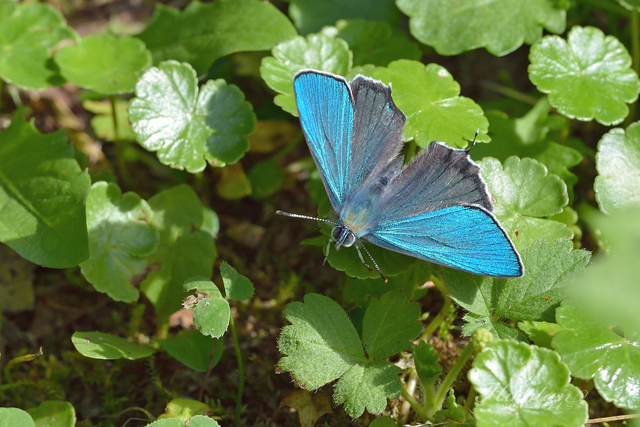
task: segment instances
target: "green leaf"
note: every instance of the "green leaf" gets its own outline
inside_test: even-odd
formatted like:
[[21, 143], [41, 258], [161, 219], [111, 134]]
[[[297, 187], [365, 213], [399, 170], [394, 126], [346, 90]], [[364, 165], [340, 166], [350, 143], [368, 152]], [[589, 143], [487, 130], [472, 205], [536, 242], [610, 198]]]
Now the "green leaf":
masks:
[[221, 358], [223, 350], [223, 343], [221, 339], [212, 339], [204, 335], [198, 331], [192, 329], [170, 338], [157, 340], [162, 348], [171, 356], [191, 369], [201, 372], [205, 372], [210, 368], [215, 367]]
[[81, 170], [75, 159], [73, 146], [67, 142], [64, 130], [49, 134], [39, 134], [31, 123], [23, 122], [22, 111], [18, 109], [10, 126], [0, 133], [0, 205], [2, 209], [0, 216], [0, 240], [25, 258], [39, 265], [55, 268], [71, 267], [86, 259], [89, 254], [88, 239], [86, 225], [85, 203], [90, 185], [89, 175]]
[[584, 250], [573, 250], [572, 241], [562, 239], [551, 241], [540, 239], [532, 244], [530, 248], [526, 249], [521, 253], [526, 273], [523, 277], [506, 280], [500, 291], [497, 303], [497, 314], [502, 317], [520, 320], [539, 320], [551, 322], [555, 321], [555, 310], [566, 295], [566, 287], [577, 275], [583, 271], [590, 259], [590, 253]]
[[77, 35], [73, 29], [67, 27], [65, 19], [60, 12], [47, 4], [36, 2], [25, 3], [21, 4], [11, 0], [0, 0], [0, 28], [2, 28], [2, 37], [0, 41], [0, 78], [25, 89], [31, 89], [42, 90], [56, 83], [56, 78], [61, 81], [55, 68], [51, 66], [51, 52], [58, 43], [65, 39], [77, 39]]
[[203, 75], [215, 60], [235, 52], [263, 50], [271, 49], [275, 45], [296, 36], [296, 32], [290, 21], [273, 5], [268, 2], [253, 0], [221, 0], [211, 3], [191, 2], [183, 11], [162, 5], [156, 5], [154, 15], [148, 27], [138, 36], [153, 53], [154, 65], [169, 59], [190, 63], [199, 75]]
[[133, 277], [145, 272], [147, 264], [145, 257], [156, 251], [160, 233], [149, 224], [154, 216], [148, 203], [132, 192], [128, 192], [123, 195], [116, 184], [101, 181], [92, 186], [87, 202], [87, 225], [89, 232], [90, 258], [80, 264], [82, 275], [100, 292], [106, 293], [115, 301], [134, 302], [139, 298], [139, 292], [131, 283]]
[[477, 427], [500, 426], [524, 427], [556, 425], [568, 427], [581, 426], [588, 421], [588, 404], [583, 400], [581, 390], [570, 384], [570, 375], [569, 370], [556, 353], [550, 350], [506, 340], [489, 343], [486, 348], [476, 356], [468, 377], [482, 399], [475, 407]]
[[640, 207], [640, 122], [635, 122], [625, 130], [618, 128], [610, 130], [598, 143], [598, 152], [596, 156], [596, 166], [599, 174], [595, 180], [595, 188], [596, 198], [601, 210], [606, 213], [610, 213], [617, 209]]
[[182, 426], [185, 422], [193, 417], [205, 415], [212, 412], [212, 409], [204, 403], [192, 399], [180, 398], [175, 398], [166, 405], [165, 412], [157, 418], [160, 419], [177, 419], [182, 420]]
[[427, 344], [426, 342], [421, 340], [418, 345], [413, 346], [413, 355], [415, 367], [421, 383], [426, 387], [432, 386], [439, 377], [442, 372], [442, 368], [438, 363], [439, 356], [432, 344]]
[[440, 55], [456, 55], [465, 51], [483, 47], [496, 56], [503, 56], [517, 49], [524, 43], [531, 44], [537, 41], [542, 35], [543, 28], [555, 33], [562, 33], [565, 29], [566, 11], [556, 8], [553, 0], [531, 0], [523, 2], [519, 0], [499, 0], [487, 2], [482, 0], [469, 0], [462, 2], [443, 0], [397, 0], [397, 4], [402, 12], [409, 16], [410, 31], [420, 42], [432, 46]]
[[353, 20], [340, 20], [333, 26], [323, 28], [322, 33], [334, 37], [338, 37], [346, 41], [353, 54], [353, 64], [357, 66], [368, 64], [387, 66], [391, 61], [402, 59], [419, 60], [422, 54], [418, 45], [408, 39], [406, 35], [400, 31], [393, 31], [388, 23], [380, 21], [368, 21], [360, 19]]
[[133, 360], [148, 357], [157, 351], [153, 348], [145, 345], [130, 342], [122, 338], [110, 334], [99, 332], [75, 332], [72, 336], [72, 342], [77, 351], [84, 356], [95, 359], [111, 360], [122, 359]]
[[76, 415], [75, 410], [72, 404], [65, 401], [44, 401], [37, 407], [29, 409], [28, 412], [35, 422], [36, 427], [74, 427], [76, 423]]
[[418, 320], [420, 313], [420, 307], [418, 303], [408, 302], [404, 293], [399, 290], [387, 292], [380, 300], [372, 300], [365, 314], [363, 322], [363, 340], [369, 359], [384, 359], [397, 354], [411, 346], [411, 341], [415, 339], [421, 331], [423, 326]]
[[588, 380], [593, 379], [596, 388], [603, 399], [621, 408], [636, 409], [640, 407], [640, 341], [636, 333], [627, 339], [617, 334], [609, 327], [592, 318], [591, 313], [586, 313], [568, 304], [564, 303], [557, 311], [556, 317], [559, 325], [566, 329], [553, 336], [552, 345], [571, 369], [572, 374], [576, 377]]
[[35, 299], [34, 285], [35, 271], [37, 266], [27, 260], [6, 245], [0, 244], [0, 258], [2, 262], [0, 265], [0, 311], [4, 313], [15, 313], [29, 310], [33, 310]]
[[35, 427], [35, 423], [29, 414], [21, 409], [15, 408], [0, 408], [0, 427]]
[[369, 427], [396, 427], [396, 424], [391, 416], [382, 416], [374, 419], [369, 425]]
[[253, 296], [254, 291], [254, 287], [251, 281], [246, 277], [240, 274], [226, 262], [221, 262], [220, 269], [227, 298], [238, 301], [247, 300]]
[[192, 417], [189, 421], [189, 427], [220, 427], [218, 423], [214, 420], [206, 416], [200, 415], [199, 415]]
[[618, 0], [618, 3], [630, 10], [637, 9], [635, 10], [640, 9], [640, 0]]
[[269, 87], [278, 93], [274, 100], [275, 104], [281, 107], [285, 111], [297, 117], [298, 114], [294, 96], [293, 79], [295, 73], [301, 69], [308, 68], [325, 71], [344, 76], [352, 65], [352, 54], [348, 47], [347, 43], [340, 39], [333, 38], [325, 35], [318, 34], [306, 37], [298, 37], [283, 43], [279, 44], [272, 49], [272, 56], [263, 59], [260, 69], [261, 76]]
[[215, 166], [223, 166], [227, 163], [235, 163], [250, 149], [247, 136], [253, 132], [255, 127], [255, 116], [249, 103], [244, 100], [244, 95], [236, 85], [229, 85], [223, 80], [210, 80], [199, 89], [195, 72], [189, 64], [168, 61], [148, 70], [136, 84], [136, 97], [130, 103], [129, 111], [132, 128], [140, 144], [149, 151], [157, 151], [159, 159], [162, 163], [178, 169], [185, 169], [192, 173], [201, 172], [206, 166], [206, 161]]
[[543, 218], [562, 212], [563, 207], [568, 204], [568, 196], [565, 183], [556, 175], [548, 174], [545, 166], [533, 159], [528, 158], [520, 159], [516, 157], [509, 157], [502, 166], [498, 160], [491, 158], [486, 158], [478, 163], [481, 168], [483, 176], [494, 199], [494, 212], [518, 249], [523, 249], [530, 246], [536, 239], [545, 238], [551, 241], [562, 237], [567, 238], [573, 238], [573, 232], [565, 224]]
[[184, 284], [184, 290], [187, 291], [195, 289], [200, 293], [208, 294], [210, 297], [199, 297], [193, 309], [193, 315], [194, 323], [198, 328], [202, 334], [215, 338], [221, 337], [228, 328], [230, 320], [230, 308], [228, 303], [222, 296], [216, 285], [212, 282], [204, 277], [196, 277], [188, 279]]
[[385, 21], [394, 26], [399, 22], [400, 14], [395, 5], [393, 0], [290, 0], [289, 13], [291, 18], [301, 34], [306, 34], [319, 31], [323, 27], [327, 25], [332, 25], [337, 21], [341, 19], [356, 19], [361, 18], [370, 21]]
[[475, 139], [479, 142], [487, 142], [491, 139], [487, 136], [488, 124], [481, 108], [472, 99], [460, 96], [460, 86], [445, 68], [436, 64], [425, 65], [417, 61], [399, 60], [389, 64], [388, 68], [376, 68], [372, 76], [387, 84], [392, 83], [392, 94], [394, 102], [408, 117], [403, 133], [404, 140], [414, 140], [417, 145], [423, 148], [435, 140], [442, 141], [455, 148], [464, 148], [472, 141], [477, 130], [481, 131]]
[[631, 58], [623, 44], [613, 36], [607, 36], [598, 28], [573, 26], [568, 35], [568, 42], [557, 36], [547, 36], [531, 48], [530, 56], [529, 75], [531, 80], [541, 92], [548, 93], [549, 101], [562, 115], [584, 121], [596, 120], [605, 125], [619, 124], [627, 116], [629, 110], [626, 104], [637, 100], [640, 83], [637, 75], [631, 67]]
[[100, 93], [109, 95], [133, 92], [135, 85], [139, 78], [151, 65], [151, 54], [140, 40], [132, 37], [117, 37], [111, 34], [93, 34], [81, 38], [77, 45], [64, 47], [57, 53], [55, 60], [60, 69], [61, 74], [70, 82], [86, 89], [90, 89]]
[[[111, 104], [107, 101], [100, 101], [84, 100], [82, 103], [83, 108], [88, 111], [95, 114], [91, 119], [91, 126], [97, 137], [111, 142], [116, 141], [114, 127]], [[128, 116], [128, 101], [119, 98], [115, 99], [117, 127], [118, 127], [118, 136], [121, 141], [135, 141], [136, 137], [132, 131]]]
[[268, 159], [254, 165], [248, 173], [247, 176], [250, 182], [252, 191], [251, 196], [257, 200], [265, 199], [272, 195], [282, 187], [284, 180], [284, 176], [280, 167], [276, 160]]
[[530, 321], [518, 322], [518, 327], [527, 335], [532, 342], [538, 346], [551, 349], [552, 348], [551, 343], [552, 338], [560, 331], [564, 330], [563, 327], [555, 323]]
[[183, 421], [178, 419], [172, 418], [169, 418], [165, 419], [159, 419], [153, 422], [146, 425], [145, 427], [182, 427], [185, 425]]
[[220, 171], [220, 177], [216, 185], [216, 190], [220, 196], [228, 200], [237, 200], [252, 194], [252, 185], [249, 179], [245, 173], [240, 162], [221, 168]]

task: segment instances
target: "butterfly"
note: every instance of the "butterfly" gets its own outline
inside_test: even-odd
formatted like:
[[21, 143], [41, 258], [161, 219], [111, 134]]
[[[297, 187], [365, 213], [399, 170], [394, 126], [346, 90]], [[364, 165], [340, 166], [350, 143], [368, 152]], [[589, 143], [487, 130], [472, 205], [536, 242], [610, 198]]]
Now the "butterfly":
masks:
[[325, 72], [307, 69], [297, 72], [294, 78], [294, 91], [302, 129], [332, 206], [337, 216], [337, 221], [277, 211], [278, 214], [298, 218], [319, 220], [333, 224], [332, 237], [336, 248], [355, 246], [361, 261], [370, 269], [362, 254], [361, 249], [366, 253], [380, 275], [387, 279], [364, 245], [363, 241], [397, 252], [444, 266], [477, 274], [498, 277], [521, 277], [524, 273], [524, 267], [514, 245], [492, 212], [493, 208], [487, 186], [480, 175], [480, 169], [470, 158], [465, 150], [454, 149], [435, 141], [421, 151], [405, 165], [401, 152], [403, 145], [402, 132], [407, 118], [393, 103], [390, 86], [359, 74], [349, 83], [343, 77]]

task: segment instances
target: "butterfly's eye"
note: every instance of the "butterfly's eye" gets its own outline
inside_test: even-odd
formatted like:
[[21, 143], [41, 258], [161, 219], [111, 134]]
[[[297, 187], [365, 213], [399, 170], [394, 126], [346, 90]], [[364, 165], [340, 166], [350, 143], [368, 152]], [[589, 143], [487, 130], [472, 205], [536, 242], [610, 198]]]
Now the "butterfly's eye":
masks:
[[355, 235], [353, 233], [349, 233], [346, 237], [342, 245], [346, 247], [350, 247], [351, 246], [355, 243], [356, 239]]
[[342, 233], [342, 229], [343, 229], [341, 226], [337, 226], [333, 228], [332, 232], [332, 236], [333, 240], [338, 241]]

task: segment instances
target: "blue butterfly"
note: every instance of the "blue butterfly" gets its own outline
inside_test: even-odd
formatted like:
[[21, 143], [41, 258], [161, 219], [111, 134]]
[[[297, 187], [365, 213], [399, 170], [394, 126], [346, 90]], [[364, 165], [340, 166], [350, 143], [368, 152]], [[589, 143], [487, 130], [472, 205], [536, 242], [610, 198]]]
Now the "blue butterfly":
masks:
[[439, 142], [433, 142], [406, 165], [400, 152], [403, 146], [402, 133], [406, 118], [392, 101], [391, 88], [379, 81], [360, 75], [349, 83], [341, 76], [313, 70], [302, 70], [294, 76], [295, 95], [301, 123], [309, 147], [338, 220], [333, 221], [277, 211], [282, 215], [328, 222], [334, 225], [332, 236], [336, 248], [355, 246], [362, 262], [368, 266], [359, 249], [365, 250], [381, 277], [386, 278], [361, 241], [366, 241], [387, 249], [438, 264], [476, 274], [499, 277], [518, 277], [524, 275], [524, 267], [514, 245], [494, 215], [487, 186], [480, 176], [480, 170], [464, 150], [453, 149]]

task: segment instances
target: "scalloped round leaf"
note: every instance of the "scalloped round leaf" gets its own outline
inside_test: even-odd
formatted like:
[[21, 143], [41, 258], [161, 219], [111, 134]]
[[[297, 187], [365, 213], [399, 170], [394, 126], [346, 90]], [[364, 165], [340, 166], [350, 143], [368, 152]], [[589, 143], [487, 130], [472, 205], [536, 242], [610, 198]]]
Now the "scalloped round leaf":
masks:
[[290, 0], [289, 15], [301, 34], [306, 34], [319, 31], [323, 27], [327, 25], [332, 25], [337, 21], [341, 19], [356, 19], [360, 18], [369, 21], [385, 21], [394, 26], [399, 22], [400, 14], [394, 3], [394, 0]]
[[189, 63], [196, 71], [198, 75], [204, 75], [210, 66], [218, 59], [236, 52], [268, 50], [278, 43], [283, 42], [296, 36], [296, 31], [289, 19], [272, 4], [268, 2], [253, 0], [221, 0], [209, 3], [204, 3], [197, 1], [190, 2], [184, 10], [180, 10], [160, 4], [156, 4], [151, 24], [138, 36], [153, 54], [154, 65], [166, 60], [175, 60]]
[[189, 421], [189, 427], [220, 427], [218, 423], [210, 417], [201, 415], [199, 415], [192, 417]]
[[405, 114], [407, 119], [403, 133], [404, 140], [414, 140], [417, 145], [423, 148], [435, 140], [442, 141], [455, 148], [465, 148], [474, 138], [476, 131], [480, 131], [476, 138], [476, 142], [488, 142], [488, 122], [483, 113], [482, 108], [469, 98], [460, 96], [460, 86], [445, 68], [436, 64], [425, 65], [417, 61], [400, 60], [392, 62], [387, 68], [375, 68], [373, 77], [382, 81], [386, 84], [392, 83], [392, 94], [394, 102]]
[[185, 169], [189, 172], [194, 173], [204, 170], [207, 161], [214, 166], [223, 166], [228, 163], [236, 163], [249, 149], [248, 135], [254, 131], [256, 119], [251, 104], [245, 101], [243, 92], [236, 86], [227, 84], [224, 80], [210, 80], [198, 90], [196, 72], [189, 64], [168, 61], [153, 67], [143, 75], [136, 85], [136, 97], [131, 102], [129, 108], [129, 118], [139, 143], [148, 151], [156, 151], [160, 162], [177, 169]]
[[595, 119], [600, 123], [606, 125], [614, 125], [622, 122], [629, 112], [627, 104], [637, 100], [640, 87], [638, 76], [631, 67], [631, 57], [622, 43], [611, 35], [607, 36], [598, 28], [573, 26], [569, 33], [567, 41], [557, 36], [547, 36], [531, 48], [529, 58], [531, 62], [528, 69], [530, 79], [541, 92], [548, 94], [549, 102], [563, 115], [583, 121], [589, 121]]
[[50, 66], [50, 54], [53, 48], [61, 41], [65, 39], [78, 39], [77, 33], [71, 28], [67, 27], [65, 19], [59, 11], [47, 4], [37, 2], [23, 3], [18, 3], [12, 0], [0, 0], [0, 28], [2, 28], [2, 37], [0, 41], [0, 78], [24, 89], [43, 90], [55, 83], [56, 78], [62, 81], [59, 77], [58, 70]]
[[353, 65], [362, 66], [369, 64], [381, 66], [387, 66], [391, 61], [402, 59], [419, 60], [422, 55], [419, 46], [408, 38], [404, 33], [399, 30], [394, 31], [388, 23], [380, 21], [370, 21], [359, 19], [352, 20], [340, 20], [333, 26], [322, 28], [322, 34], [340, 38], [346, 41], [353, 54]]
[[549, 173], [544, 165], [531, 158], [519, 158], [514, 156], [508, 158], [503, 165], [496, 159], [488, 157], [478, 162], [493, 199], [494, 212], [516, 246], [521, 249], [530, 245], [536, 240], [543, 237], [549, 240], [554, 240], [560, 237], [573, 238], [573, 231], [563, 223], [542, 218], [560, 213], [568, 203], [568, 196], [566, 184], [557, 176]]
[[132, 37], [117, 37], [111, 34], [93, 34], [81, 38], [75, 46], [67, 46], [61, 49], [54, 58], [60, 68], [60, 72], [68, 81], [86, 89], [90, 89], [100, 93], [109, 95], [133, 92], [139, 78], [151, 65], [151, 54], [140, 40]]
[[230, 308], [229, 304], [224, 298], [213, 296], [210, 298], [205, 298], [197, 302], [193, 312], [194, 325], [197, 326], [201, 334], [216, 338], [221, 337], [226, 331], [229, 325], [230, 319]]
[[584, 425], [588, 419], [588, 405], [582, 398], [582, 391], [570, 383], [570, 373], [566, 364], [561, 361], [558, 354], [550, 350], [508, 340], [492, 342], [477, 355], [468, 374], [469, 381], [473, 384], [482, 400], [475, 407], [476, 422], [479, 427], [499, 427], [507, 425], [512, 427], [551, 426], [576, 427]]
[[254, 292], [254, 287], [251, 281], [246, 277], [240, 274], [226, 262], [222, 262], [220, 266], [220, 272], [223, 282], [227, 299], [238, 301], [247, 300], [253, 296]]
[[598, 151], [596, 157], [596, 167], [599, 174], [596, 178], [594, 187], [597, 201], [601, 210], [606, 213], [611, 213], [615, 210], [633, 207], [640, 207], [640, 122], [635, 122], [625, 130], [618, 128], [611, 130], [602, 137], [598, 144]]
[[294, 97], [293, 78], [295, 73], [302, 69], [309, 68], [345, 76], [352, 64], [352, 54], [347, 44], [344, 40], [320, 34], [314, 34], [305, 38], [300, 36], [286, 42], [279, 44], [272, 49], [272, 56], [263, 58], [260, 68], [260, 74], [268, 86], [278, 93], [273, 102], [285, 111], [297, 117], [298, 113]]
[[593, 319], [592, 314], [584, 312], [564, 302], [557, 310], [556, 317], [558, 324], [566, 329], [554, 335], [551, 344], [561, 356], [563, 361], [570, 367], [572, 374], [576, 377], [587, 380], [593, 379], [596, 388], [604, 400], [614, 403], [617, 407], [631, 409], [640, 408], [640, 341], [637, 334], [631, 334], [632, 338], [625, 338], [620, 336], [607, 325]]
[[139, 298], [139, 291], [131, 283], [133, 277], [145, 272], [147, 265], [146, 257], [156, 250], [159, 240], [159, 231], [150, 225], [153, 213], [148, 203], [133, 192], [128, 192], [122, 195], [120, 188], [115, 184], [102, 181], [93, 185], [87, 200], [87, 226], [89, 234], [89, 259], [80, 264], [82, 274], [95, 289], [108, 295], [116, 301], [133, 302]]
[[25, 411], [21, 409], [15, 408], [0, 408], [0, 427], [35, 427], [35, 424], [31, 416]]
[[542, 35], [543, 28], [554, 33], [563, 33], [566, 25], [566, 11], [556, 7], [553, 0], [496, 0], [487, 2], [483, 0], [468, 0], [461, 2], [446, 0], [397, 0], [397, 4], [401, 11], [408, 15], [411, 34], [421, 42], [435, 48], [440, 55], [456, 55], [465, 51], [483, 47], [496, 56], [502, 56], [514, 51], [524, 43], [531, 44], [537, 41]]
[[381, 414], [387, 406], [387, 398], [396, 398], [401, 394], [402, 384], [398, 375], [403, 371], [389, 361], [367, 361], [358, 363], [349, 369], [338, 381], [335, 387], [334, 400], [335, 404], [343, 404], [346, 412], [351, 418], [356, 418], [363, 414], [365, 409], [374, 414]]
[[89, 252], [85, 206], [91, 180], [88, 174], [80, 168], [74, 156], [73, 146], [67, 142], [64, 130], [48, 134], [40, 134], [31, 123], [22, 120], [22, 110], [17, 110], [10, 126], [0, 133], [0, 226], [0, 240], [30, 261], [43, 266], [54, 268], [64, 268], [74, 266], [88, 258]]
[[114, 335], [100, 332], [75, 332], [71, 338], [73, 344], [77, 351], [84, 356], [95, 359], [111, 360], [122, 359], [134, 360], [147, 357], [157, 351], [152, 347], [136, 343], [130, 342]]
[[76, 424], [76, 413], [72, 403], [65, 401], [44, 401], [37, 407], [28, 409], [28, 412], [38, 427], [74, 427]]

